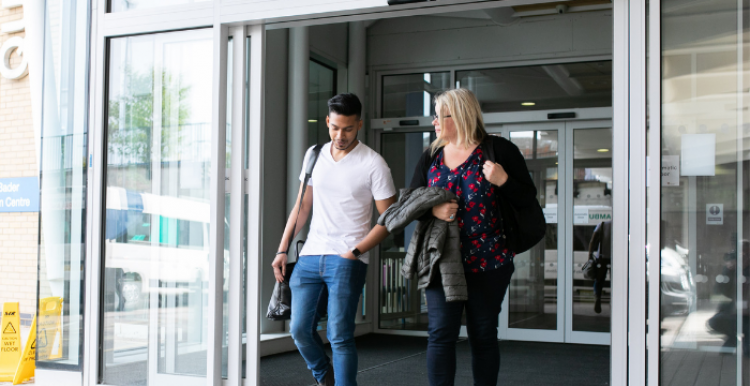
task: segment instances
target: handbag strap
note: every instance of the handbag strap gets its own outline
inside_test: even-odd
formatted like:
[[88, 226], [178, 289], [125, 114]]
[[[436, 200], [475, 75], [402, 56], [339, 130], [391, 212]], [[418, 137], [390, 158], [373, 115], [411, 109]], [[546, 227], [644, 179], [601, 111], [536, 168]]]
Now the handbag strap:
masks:
[[314, 167], [316, 163], [322, 147], [323, 145], [319, 144], [314, 147], [312, 152], [309, 157], [308, 160], [303, 181], [302, 191], [298, 203], [298, 212], [296, 217], [294, 226], [292, 229], [292, 235], [290, 235], [289, 241], [286, 250], [287, 256], [292, 244], [294, 237], [294, 233], [296, 229], [298, 222], [299, 215], [301, 210], [301, 202], [305, 194], [308, 181], [310, 178]]
[[494, 162], [492, 163], [497, 163], [495, 154], [494, 149], [493, 139], [491, 135], [487, 134], [485, 138], [480, 145], [481, 145], [483, 153], [489, 161]]

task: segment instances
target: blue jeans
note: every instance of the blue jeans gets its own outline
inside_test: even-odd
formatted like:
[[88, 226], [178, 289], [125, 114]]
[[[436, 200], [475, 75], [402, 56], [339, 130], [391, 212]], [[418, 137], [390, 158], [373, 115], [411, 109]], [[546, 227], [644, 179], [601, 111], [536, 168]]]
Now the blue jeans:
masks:
[[317, 332], [317, 325], [323, 313], [319, 309], [319, 300], [326, 286], [328, 290], [327, 323], [327, 337], [332, 346], [335, 380], [336, 386], [356, 386], [358, 359], [354, 340], [355, 318], [367, 271], [367, 264], [357, 260], [349, 260], [337, 255], [324, 255], [320, 256], [301, 256], [295, 266], [290, 282], [292, 299], [291, 333], [297, 347], [316, 380], [322, 381], [329, 368], [330, 361], [324, 349], [324, 345]]
[[427, 369], [430, 386], [454, 386], [456, 368], [456, 343], [459, 336], [464, 308], [466, 309], [467, 329], [472, 356], [472, 368], [475, 386], [493, 386], [497, 384], [500, 364], [500, 356], [497, 335], [498, 319], [502, 303], [514, 269], [514, 264], [510, 263], [497, 269], [485, 272], [473, 273], [469, 272], [465, 273], [468, 293], [468, 302], [446, 302], [439, 274], [425, 291], [428, 310], [428, 328]]

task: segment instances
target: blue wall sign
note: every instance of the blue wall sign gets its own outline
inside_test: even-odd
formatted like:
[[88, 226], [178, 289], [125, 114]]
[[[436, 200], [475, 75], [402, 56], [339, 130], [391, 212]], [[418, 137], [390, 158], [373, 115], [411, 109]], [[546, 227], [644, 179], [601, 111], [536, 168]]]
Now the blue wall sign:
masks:
[[0, 179], [0, 212], [39, 212], [39, 192], [38, 177], [23, 177], [21, 178], [4, 178]]

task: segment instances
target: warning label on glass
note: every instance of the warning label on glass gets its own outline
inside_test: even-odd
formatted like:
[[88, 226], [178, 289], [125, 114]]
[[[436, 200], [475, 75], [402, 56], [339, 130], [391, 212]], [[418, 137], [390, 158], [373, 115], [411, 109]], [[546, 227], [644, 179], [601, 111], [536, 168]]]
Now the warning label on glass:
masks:
[[706, 204], [706, 225], [723, 225], [723, 204]]

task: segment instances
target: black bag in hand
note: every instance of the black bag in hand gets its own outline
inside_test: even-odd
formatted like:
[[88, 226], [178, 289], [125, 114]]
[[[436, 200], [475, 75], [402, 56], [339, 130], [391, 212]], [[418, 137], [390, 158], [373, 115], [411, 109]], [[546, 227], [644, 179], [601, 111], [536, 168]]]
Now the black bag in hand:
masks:
[[[274, 321], [281, 321], [291, 319], [291, 303], [292, 295], [289, 283], [291, 277], [296, 263], [289, 263], [286, 267], [284, 282], [280, 283], [276, 282], [272, 296], [268, 307], [267, 318]], [[323, 317], [327, 316], [328, 294], [327, 288], [324, 284], [316, 306], [316, 311]], [[298, 260], [299, 254], [305, 241], [299, 240], [296, 245], [296, 254]]]
[[286, 270], [283, 282], [276, 282], [270, 302], [268, 307], [267, 318], [274, 321], [286, 320], [291, 318], [291, 291], [289, 283], [295, 264], [296, 263], [290, 263], [286, 265]]
[[[276, 321], [286, 320], [291, 318], [291, 301], [292, 295], [289, 283], [294, 267], [295, 263], [287, 263], [284, 279], [282, 283], [276, 282], [268, 308], [267, 314], [267, 318]], [[297, 216], [298, 216], [301, 209], [301, 201], [305, 194], [307, 184], [322, 147], [322, 145], [316, 145], [313, 150], [307, 163], [306, 172], [303, 182]], [[295, 254], [297, 261], [299, 258], [299, 253], [304, 242], [301, 240], [297, 242]], [[287, 257], [294, 237], [294, 232], [297, 227], [296, 221], [293, 228], [293, 233], [290, 237], [287, 249]], [[327, 300], [327, 292], [326, 295], [326, 302]]]

